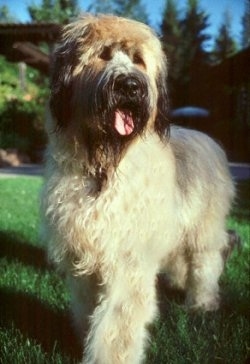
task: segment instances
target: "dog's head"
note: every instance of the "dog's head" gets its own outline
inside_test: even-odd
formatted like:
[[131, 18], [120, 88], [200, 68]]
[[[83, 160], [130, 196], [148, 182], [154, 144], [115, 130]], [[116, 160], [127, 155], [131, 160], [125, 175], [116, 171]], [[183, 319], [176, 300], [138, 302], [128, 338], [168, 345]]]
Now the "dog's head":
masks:
[[65, 27], [61, 41], [55, 51], [52, 74], [50, 106], [56, 129], [77, 137], [79, 144], [83, 143], [87, 149], [89, 159], [96, 162], [101, 153], [106, 155], [106, 159], [110, 159], [110, 152], [114, 158], [120, 154], [123, 147], [146, 129], [151, 129], [161, 136], [167, 136], [168, 128], [167, 118], [166, 65], [166, 60], [159, 41], [151, 29], [145, 25], [132, 20], [111, 16], [102, 16], [96, 17], [88, 15]]

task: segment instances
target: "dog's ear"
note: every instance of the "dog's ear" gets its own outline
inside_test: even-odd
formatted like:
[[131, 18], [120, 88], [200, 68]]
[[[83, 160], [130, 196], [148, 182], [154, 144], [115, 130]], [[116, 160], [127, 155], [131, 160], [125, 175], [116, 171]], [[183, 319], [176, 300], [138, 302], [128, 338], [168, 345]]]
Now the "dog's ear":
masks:
[[52, 56], [51, 80], [51, 84], [50, 107], [52, 115], [56, 122], [58, 128], [64, 128], [71, 119], [72, 101], [72, 95], [73, 91], [72, 86], [73, 71], [76, 63], [76, 51], [74, 41], [70, 41], [68, 40], [59, 45]]
[[167, 80], [166, 63], [166, 59], [164, 63], [160, 73], [159, 73], [157, 81], [158, 96], [157, 105], [157, 111], [155, 123], [155, 130], [160, 137], [161, 138], [163, 138], [168, 137], [169, 133], [169, 119], [168, 121], [169, 106], [167, 88]]
[[91, 17], [82, 18], [77, 21], [66, 26], [63, 31], [61, 40], [55, 50], [52, 56], [51, 69], [51, 79], [50, 86], [51, 90], [50, 101], [50, 107], [52, 115], [57, 124], [56, 127], [60, 129], [66, 127], [72, 118], [72, 114], [74, 109], [73, 102], [74, 95], [73, 78], [73, 73], [75, 68], [79, 62], [79, 42], [81, 42], [83, 52], [84, 45], [91, 36]]

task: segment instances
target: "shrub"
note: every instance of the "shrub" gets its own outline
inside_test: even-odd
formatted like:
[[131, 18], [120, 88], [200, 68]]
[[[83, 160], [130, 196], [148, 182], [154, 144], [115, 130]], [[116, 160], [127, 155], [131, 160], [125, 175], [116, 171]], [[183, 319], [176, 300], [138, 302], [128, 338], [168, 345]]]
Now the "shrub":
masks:
[[0, 56], [0, 86], [1, 90], [0, 97], [0, 148], [5, 149], [9, 148], [13, 149], [17, 149], [21, 152], [29, 155], [33, 161], [37, 161], [37, 154], [41, 154], [41, 150], [44, 149], [46, 141], [44, 129], [44, 106], [48, 91], [47, 85], [48, 81], [47, 77], [42, 77], [39, 72], [27, 66], [25, 77], [25, 88], [20, 87], [20, 77], [17, 64], [10, 63]]
[[3, 103], [0, 109], [0, 144], [1, 148], [15, 148], [29, 155], [34, 162], [36, 158], [37, 151], [43, 149], [46, 143], [46, 139], [44, 129], [44, 111], [43, 100], [39, 99], [39, 96], [28, 101], [21, 97], [15, 97]]

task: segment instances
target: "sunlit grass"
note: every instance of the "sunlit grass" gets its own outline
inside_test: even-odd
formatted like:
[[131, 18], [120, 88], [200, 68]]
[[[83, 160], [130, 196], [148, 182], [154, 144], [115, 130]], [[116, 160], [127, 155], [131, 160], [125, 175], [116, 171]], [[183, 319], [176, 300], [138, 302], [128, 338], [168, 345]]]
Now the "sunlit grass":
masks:
[[39, 207], [38, 209], [40, 191], [42, 184], [42, 179], [38, 178], [14, 178], [4, 179], [3, 177], [0, 181], [0, 228], [1, 232], [7, 231], [8, 233], [12, 233], [16, 235], [25, 242], [29, 242], [31, 244], [38, 244]]

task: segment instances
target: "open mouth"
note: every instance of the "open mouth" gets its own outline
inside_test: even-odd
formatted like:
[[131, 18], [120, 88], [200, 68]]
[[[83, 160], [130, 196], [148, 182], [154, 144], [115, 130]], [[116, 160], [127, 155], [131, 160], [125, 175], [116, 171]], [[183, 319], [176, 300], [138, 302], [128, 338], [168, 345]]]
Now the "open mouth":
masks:
[[117, 132], [122, 136], [127, 136], [131, 134], [134, 130], [135, 126], [133, 118], [133, 115], [131, 111], [124, 109], [126, 110], [117, 109], [116, 111], [115, 109], [114, 127]]

